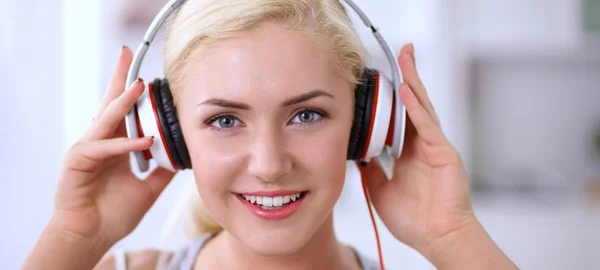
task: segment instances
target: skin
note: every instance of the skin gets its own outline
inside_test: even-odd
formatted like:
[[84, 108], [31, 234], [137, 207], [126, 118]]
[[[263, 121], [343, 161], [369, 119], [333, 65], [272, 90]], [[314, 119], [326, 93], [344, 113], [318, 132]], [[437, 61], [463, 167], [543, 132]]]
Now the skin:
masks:
[[[190, 64], [188, 80], [180, 93], [179, 106], [183, 132], [189, 147], [198, 189], [209, 210], [226, 230], [208, 243], [196, 260], [197, 268], [272, 268], [357, 269], [358, 263], [349, 249], [335, 241], [330, 213], [343, 185], [347, 139], [351, 123], [351, 90], [323, 60], [315, 46], [302, 32], [290, 32], [271, 24], [265, 24], [247, 35], [217, 43]], [[138, 181], [131, 172], [127, 162], [128, 152], [148, 149], [154, 140], [126, 138], [123, 118], [144, 89], [142, 82], [134, 83], [127, 92], [122, 89], [132, 56], [131, 50], [124, 48], [104, 101], [92, 126], [66, 156], [56, 197], [53, 216], [23, 265], [22, 269], [112, 269], [113, 257], [107, 257], [98, 263], [110, 247], [132, 231], [174, 175], [160, 168], [145, 181]], [[513, 269], [517, 268], [496, 245], [478, 221], [471, 207], [469, 188], [460, 155], [444, 136], [437, 116], [416, 71], [413, 45], [402, 46], [398, 59], [405, 81], [398, 89], [409, 116], [404, 153], [394, 166], [394, 177], [388, 182], [377, 163], [373, 162], [363, 168], [375, 209], [394, 237], [418, 251], [440, 269]], [[241, 206], [232, 193], [276, 189], [297, 189], [310, 191], [301, 209], [288, 220], [266, 221], [256, 218]], [[330, 116], [317, 124], [295, 126], [294, 117], [305, 107], [326, 111]], [[229, 131], [211, 129], [205, 119], [223, 112], [232, 113], [239, 122]], [[288, 107], [280, 105], [287, 99], [316, 89], [329, 93], [333, 98], [321, 96]], [[250, 110], [234, 110], [212, 105], [197, 105], [211, 98], [222, 98], [247, 104]], [[157, 253], [147, 252], [133, 255], [132, 261], [152, 263]]]

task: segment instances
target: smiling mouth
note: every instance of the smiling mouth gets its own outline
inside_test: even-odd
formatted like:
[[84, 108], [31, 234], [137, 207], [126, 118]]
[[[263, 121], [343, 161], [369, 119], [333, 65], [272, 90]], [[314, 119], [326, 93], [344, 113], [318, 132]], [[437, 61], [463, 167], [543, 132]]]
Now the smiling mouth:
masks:
[[309, 191], [305, 191], [289, 195], [269, 197], [270, 196], [254, 196], [242, 194], [237, 194], [240, 198], [246, 201], [251, 204], [261, 208], [265, 210], [274, 210], [283, 209], [292, 205], [304, 198]]

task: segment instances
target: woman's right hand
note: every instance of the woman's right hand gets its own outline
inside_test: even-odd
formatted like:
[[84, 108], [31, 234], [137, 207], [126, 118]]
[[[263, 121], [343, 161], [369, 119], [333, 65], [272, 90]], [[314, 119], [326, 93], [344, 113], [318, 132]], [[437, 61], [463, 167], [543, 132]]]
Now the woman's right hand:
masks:
[[133, 151], [142, 151], [147, 149], [153, 144], [154, 138], [127, 138], [124, 119], [127, 113], [144, 91], [144, 83], [139, 79], [130, 86], [128, 90], [124, 91], [128, 69], [132, 60], [132, 51], [124, 46], [119, 57], [117, 66], [109, 84], [105, 97], [91, 126], [83, 136], [68, 152], [65, 158], [55, 199], [54, 211], [51, 221], [51, 225], [69, 235], [93, 243], [100, 242], [111, 245], [128, 235], [138, 224], [175, 174], [159, 167], [143, 181], [138, 179], [131, 171], [128, 154]]

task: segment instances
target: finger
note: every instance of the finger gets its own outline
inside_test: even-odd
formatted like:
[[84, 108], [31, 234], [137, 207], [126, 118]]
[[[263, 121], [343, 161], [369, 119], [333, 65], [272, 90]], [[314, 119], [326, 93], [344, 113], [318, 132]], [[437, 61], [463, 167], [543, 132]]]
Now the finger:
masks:
[[133, 55], [132, 51], [126, 46], [123, 46], [120, 53], [117, 63], [110, 80], [103, 100], [101, 103], [96, 115], [96, 119], [100, 117], [110, 102], [121, 95], [124, 92], [125, 88], [127, 74], [132, 61]]
[[[409, 45], [408, 43], [405, 47], [406, 52], [411, 56], [412, 63], [414, 67], [416, 73], [418, 74], [418, 70], [416, 66], [416, 59], [414, 51], [414, 46], [411, 42]], [[419, 77], [418, 77], [419, 79], [421, 78]]]
[[93, 141], [84, 143], [76, 144], [71, 150], [67, 156], [67, 160], [68, 168], [73, 170], [85, 172], [95, 172], [105, 159], [112, 157], [129, 153], [130, 152], [147, 150], [152, 145], [154, 140], [153, 136], [149, 137], [132, 139], [128, 138], [119, 138]]
[[124, 118], [119, 124], [116, 129], [113, 135], [113, 137], [126, 137], [128, 136], [127, 131], [126, 123]]
[[430, 115], [419, 101], [414, 93], [407, 84], [403, 83], [399, 89], [400, 95], [406, 108], [408, 115], [412, 122], [419, 136], [427, 143], [431, 145], [441, 145], [445, 143], [445, 138], [439, 126], [434, 121]]
[[130, 88], [129, 90], [123, 93], [109, 104], [103, 114], [95, 122], [89, 130], [87, 131], [82, 140], [85, 141], [106, 139], [111, 137], [114, 135], [117, 128], [123, 122], [126, 115], [138, 99], [143, 94], [144, 86], [142, 79], [137, 79]]
[[158, 197], [170, 182], [176, 173], [173, 172], [160, 167], [159, 167], [149, 175], [145, 182], [147, 183], [153, 194], [155, 198], [159, 198]]
[[414, 53], [414, 49], [411, 43], [403, 47], [400, 54], [398, 58], [398, 62], [402, 72], [404, 80], [413, 90], [418, 101], [422, 104], [425, 109], [431, 116], [435, 124], [439, 126], [439, 120], [434, 108], [429, 98], [427, 91], [418, 74], [415, 63]]

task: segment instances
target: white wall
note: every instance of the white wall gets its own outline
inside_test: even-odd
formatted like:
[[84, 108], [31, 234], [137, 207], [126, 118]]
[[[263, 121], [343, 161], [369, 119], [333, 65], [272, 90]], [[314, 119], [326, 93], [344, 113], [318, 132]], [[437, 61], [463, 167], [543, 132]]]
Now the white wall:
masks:
[[515, 0], [496, 1], [492, 0], [461, 0], [462, 5], [459, 19], [461, 23], [461, 30], [458, 34], [463, 38], [473, 42], [475, 47], [514, 49], [521, 48], [530, 49], [542, 47], [555, 47], [578, 45], [583, 37], [579, 30], [580, 16], [580, 1], [568, 0], [529, 0], [525, 1]]
[[0, 18], [0, 79], [3, 83], [0, 102], [0, 120], [2, 124], [0, 131], [0, 151], [2, 176], [0, 191], [0, 215], [3, 219], [0, 223], [0, 269], [17, 269], [40, 233], [51, 213], [53, 193], [61, 163], [60, 158], [63, 152], [64, 124], [62, 120], [63, 112], [61, 66], [62, 57], [61, 26], [61, 3], [40, 0], [28, 1], [7, 0], [2, 3], [3, 14]]
[[[576, 61], [532, 62], [505, 61], [507, 62], [482, 62], [476, 66], [477, 79], [473, 93], [477, 108], [474, 112], [478, 134], [474, 139], [478, 154], [478, 175], [484, 181], [497, 181], [493, 184], [501, 185], [498, 180], [512, 185], [517, 181], [527, 181], [542, 186], [555, 185], [566, 188], [580, 185], [591, 177], [593, 172], [600, 173], [600, 159], [595, 159], [593, 137], [600, 125], [600, 62], [581, 63]], [[528, 172], [534, 174], [531, 179], [523, 178], [505, 179], [509, 173]]]

